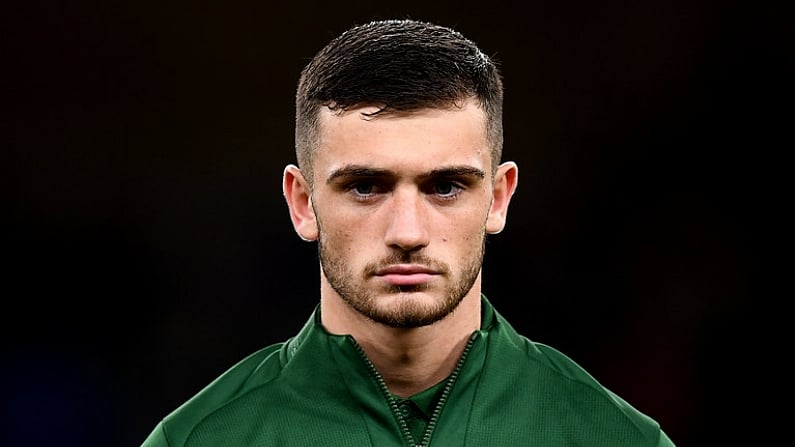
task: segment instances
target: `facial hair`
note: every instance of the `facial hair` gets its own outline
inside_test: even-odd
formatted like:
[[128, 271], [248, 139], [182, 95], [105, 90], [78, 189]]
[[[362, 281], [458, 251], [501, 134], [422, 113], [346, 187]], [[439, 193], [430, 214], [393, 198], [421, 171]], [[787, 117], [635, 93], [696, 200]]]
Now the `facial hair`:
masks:
[[[460, 264], [458, 269], [454, 270], [450, 265], [430, 258], [418, 251], [406, 251], [397, 249], [391, 254], [377, 261], [368, 263], [361, 272], [352, 271], [344, 260], [334, 255], [339, 251], [334, 248], [332, 243], [327, 243], [322, 230], [318, 233], [318, 250], [321, 267], [326, 278], [331, 286], [344, 301], [355, 310], [373, 321], [394, 328], [414, 328], [430, 325], [444, 318], [454, 311], [473, 286], [481, 270], [485, 249], [485, 233], [484, 231], [477, 249]], [[409, 294], [430, 289], [428, 285], [408, 286], [390, 286], [377, 291], [368, 288], [368, 280], [379, 268], [399, 263], [408, 263], [426, 266], [440, 273], [440, 276], [449, 280], [449, 284], [442, 292], [441, 299], [431, 304], [418, 302], [409, 296], [398, 305], [387, 308], [379, 306], [377, 293], [400, 294]]]

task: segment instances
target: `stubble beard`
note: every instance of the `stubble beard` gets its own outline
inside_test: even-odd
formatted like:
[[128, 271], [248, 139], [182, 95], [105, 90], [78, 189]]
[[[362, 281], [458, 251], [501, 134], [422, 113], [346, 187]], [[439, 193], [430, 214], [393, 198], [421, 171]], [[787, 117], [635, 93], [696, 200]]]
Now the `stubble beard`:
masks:
[[[485, 249], [485, 232], [475, 252], [464, 261], [458, 271], [453, 270], [450, 265], [431, 259], [420, 252], [397, 250], [392, 254], [378, 261], [370, 263], [360, 272], [351, 271], [344, 261], [333, 255], [338, 251], [326, 244], [322, 230], [318, 236], [318, 252], [322, 270], [330, 285], [344, 301], [356, 311], [373, 321], [394, 328], [415, 328], [430, 325], [444, 318], [455, 310], [474, 285], [481, 270]], [[430, 303], [416, 301], [409, 295], [431, 289], [428, 285], [408, 286], [389, 286], [377, 292], [383, 294], [398, 295], [403, 294], [407, 296], [397, 304], [389, 307], [381, 306], [375, 292], [367, 288], [368, 280], [378, 268], [398, 263], [410, 263], [428, 266], [441, 273], [442, 277], [452, 280], [444, 290], [440, 300]]]

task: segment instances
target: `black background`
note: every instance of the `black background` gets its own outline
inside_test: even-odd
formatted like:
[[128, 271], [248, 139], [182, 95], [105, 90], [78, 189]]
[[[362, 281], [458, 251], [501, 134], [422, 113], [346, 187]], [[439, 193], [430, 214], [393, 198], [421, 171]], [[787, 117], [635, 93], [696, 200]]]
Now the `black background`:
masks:
[[489, 239], [484, 270], [484, 292], [522, 334], [563, 350], [633, 405], [657, 420], [680, 447], [758, 440], [770, 431], [755, 424], [767, 416], [760, 403], [771, 397], [762, 372], [777, 376], [775, 363], [768, 366], [761, 348], [772, 341], [774, 292], [768, 290], [766, 252], [776, 241], [772, 211], [788, 205], [773, 198], [780, 180], [777, 153], [789, 150], [780, 138], [789, 133], [791, 103], [781, 98], [790, 52], [784, 25], [787, 15], [765, 3], [686, 1], [441, 2], [437, 1], [261, 2], [235, 0], [223, 2], [29, 2], [4, 10], [2, 22], [2, 165], [3, 293], [0, 439], [3, 445], [138, 446], [158, 420], [247, 353], [295, 334], [318, 301], [316, 248], [295, 236], [281, 194], [281, 169], [293, 160], [293, 94], [300, 69], [327, 41], [351, 25], [372, 19], [408, 17], [435, 21], [459, 29], [500, 62], [505, 79], [505, 157], [520, 164], [520, 179], [505, 231]]

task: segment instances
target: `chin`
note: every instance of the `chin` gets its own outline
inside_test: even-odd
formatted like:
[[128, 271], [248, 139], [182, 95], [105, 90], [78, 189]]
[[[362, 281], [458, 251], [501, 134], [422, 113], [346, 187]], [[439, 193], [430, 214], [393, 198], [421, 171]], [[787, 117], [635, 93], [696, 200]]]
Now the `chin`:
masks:
[[447, 306], [445, 301], [441, 298], [415, 292], [411, 293], [402, 292], [385, 298], [376, 305], [370, 316], [373, 320], [391, 327], [402, 328], [411, 328], [427, 326], [443, 319], [454, 310]]

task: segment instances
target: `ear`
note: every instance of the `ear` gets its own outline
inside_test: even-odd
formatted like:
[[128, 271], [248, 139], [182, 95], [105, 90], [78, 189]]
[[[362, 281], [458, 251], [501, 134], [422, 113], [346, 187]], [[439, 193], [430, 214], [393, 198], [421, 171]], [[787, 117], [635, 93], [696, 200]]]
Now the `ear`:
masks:
[[283, 194], [288, 206], [292, 223], [296, 232], [300, 238], [306, 241], [312, 241], [317, 239], [318, 235], [318, 228], [315, 214], [311, 201], [311, 189], [303, 174], [297, 166], [290, 164], [285, 167], [283, 175]]
[[516, 190], [518, 179], [518, 166], [513, 162], [505, 162], [498, 167], [493, 183], [492, 202], [486, 223], [486, 232], [490, 234], [495, 234], [499, 233], [504, 229], [506, 222], [508, 207], [512, 196]]

